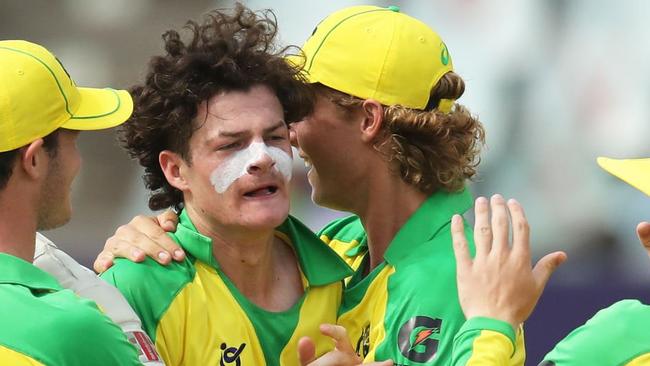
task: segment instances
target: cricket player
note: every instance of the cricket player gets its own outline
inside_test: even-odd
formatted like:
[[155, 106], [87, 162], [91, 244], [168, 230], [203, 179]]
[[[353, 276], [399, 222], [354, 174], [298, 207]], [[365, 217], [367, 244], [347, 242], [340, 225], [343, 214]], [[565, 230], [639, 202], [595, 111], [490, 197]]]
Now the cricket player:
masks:
[[[465, 187], [466, 180], [474, 176], [484, 138], [483, 126], [466, 108], [456, 102], [464, 92], [464, 81], [454, 70], [449, 50], [438, 34], [422, 22], [400, 12], [397, 7], [354, 6], [335, 12], [320, 22], [304, 46], [304, 55], [292, 58], [291, 62], [303, 67], [305, 77], [316, 93], [315, 108], [309, 116], [291, 124], [291, 140], [306, 163], [314, 202], [327, 207], [350, 212], [355, 215], [329, 224], [319, 234], [320, 238], [338, 253], [356, 271], [347, 283], [337, 323], [347, 328], [353, 349], [366, 361], [392, 360], [398, 365], [446, 365], [451, 361], [453, 338], [465, 320], [457, 298], [455, 261], [451, 246], [450, 219], [455, 214], [461, 214], [471, 207], [473, 199]], [[140, 261], [144, 252], [164, 263], [183, 257], [180, 248], [162, 235], [160, 223], [169, 231], [169, 215], [153, 220], [140, 217], [118, 231], [107, 243], [94, 266], [100, 272], [110, 265], [114, 255]], [[524, 348], [521, 342], [509, 362], [523, 365]]]
[[[180, 206], [179, 225], [170, 237], [187, 253], [184, 260], [164, 266], [149, 259], [140, 264], [125, 260], [119, 261], [101, 276], [121, 291], [140, 317], [147, 332], [167, 365], [296, 365], [298, 340], [305, 335], [315, 340], [315, 355], [338, 355], [330, 338], [336, 339], [338, 327], [319, 329], [322, 323], [335, 323], [342, 296], [343, 280], [352, 274], [350, 268], [312, 232], [289, 214], [289, 184], [292, 172], [292, 154], [287, 123], [301, 120], [312, 108], [313, 92], [298, 76], [299, 69], [286, 62], [281, 52], [275, 51], [276, 23], [271, 13], [255, 13], [239, 4], [231, 11], [212, 11], [200, 22], [188, 21], [186, 39], [173, 29], [163, 35], [165, 54], [152, 58], [144, 82], [132, 89], [134, 113], [120, 131], [123, 146], [145, 168], [144, 183], [152, 193], [148, 204], [153, 210]], [[349, 360], [356, 365], [361, 361], [354, 354]]]
[[70, 192], [72, 183], [80, 167], [81, 160], [75, 144], [80, 131], [110, 128], [124, 122], [132, 111], [132, 99], [125, 90], [78, 88], [55, 56], [41, 46], [23, 40], [0, 41], [0, 365], [141, 365], [136, 349], [127, 339], [119, 327], [100, 311], [94, 302], [79, 297], [72, 291], [65, 289], [53, 276], [32, 265], [35, 248], [36, 230], [46, 230], [64, 225], [71, 217]]
[[[453, 365], [506, 365], [510, 354], [513, 350], [513, 327], [528, 317], [536, 304], [550, 275], [567, 258], [563, 252], [551, 253], [540, 260], [533, 270], [530, 266], [528, 225], [521, 208], [515, 201], [509, 201], [508, 206], [512, 217], [513, 235], [512, 249], [508, 243], [508, 223], [506, 210], [502, 197], [492, 197], [492, 225], [488, 220], [487, 200], [477, 201], [475, 233], [481, 228], [485, 234], [481, 237], [475, 234], [476, 256], [472, 261], [468, 254], [461, 218], [456, 218], [453, 222], [454, 249], [458, 258], [458, 282], [461, 304], [468, 320], [456, 337]], [[583, 325], [573, 331], [546, 355], [540, 366], [618, 365], [650, 365], [650, 306], [630, 299], [620, 301], [600, 311]], [[650, 159], [619, 160], [599, 157], [598, 163], [602, 168], [650, 196]], [[637, 227], [637, 236], [650, 256], [650, 223], [642, 222]]]

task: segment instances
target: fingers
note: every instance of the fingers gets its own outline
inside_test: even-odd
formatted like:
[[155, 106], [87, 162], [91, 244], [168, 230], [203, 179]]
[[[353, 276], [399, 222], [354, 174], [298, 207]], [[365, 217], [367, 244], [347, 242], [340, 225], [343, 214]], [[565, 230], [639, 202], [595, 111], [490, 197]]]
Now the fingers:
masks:
[[171, 211], [167, 211], [154, 218], [140, 215], [135, 217], [127, 226], [130, 230], [132, 237], [131, 243], [143, 250], [146, 254], [162, 264], [167, 264], [172, 258], [177, 261], [181, 261], [185, 259], [185, 254], [181, 247], [168, 236], [166, 231], [159, 225], [162, 221], [165, 225], [170, 227], [172, 226], [175, 231], [177, 218], [175, 214]]
[[102, 251], [95, 260], [93, 264], [93, 268], [95, 272], [101, 274], [107, 270], [113, 265], [114, 261], [114, 257], [111, 253], [106, 251]]
[[[159, 244], [163, 238], [153, 238], [145, 234], [136, 227], [131, 224], [118, 228], [115, 235], [108, 240], [104, 249], [109, 251], [116, 257], [126, 258], [130, 260], [134, 260], [133, 255], [139, 251], [157, 261], [158, 263], [166, 265], [171, 261], [171, 256], [165, 247]], [[166, 239], [172, 240], [170, 237]]]
[[353, 347], [350, 341], [346, 330], [343, 326], [328, 324], [322, 324], [320, 327], [321, 333], [332, 338], [335, 342], [335, 348], [342, 352], [351, 354], [356, 356], [356, 352]]
[[178, 216], [171, 210], [166, 210], [159, 214], [156, 218], [157, 222], [164, 231], [169, 232], [174, 232], [178, 223]]
[[511, 218], [513, 230], [513, 240], [512, 249], [515, 254], [523, 256], [526, 263], [530, 263], [530, 229], [523, 207], [514, 199], [510, 199], [507, 203]]
[[467, 239], [465, 235], [464, 229], [463, 218], [459, 215], [453, 215], [451, 223], [451, 230], [453, 245], [454, 252], [456, 259], [458, 271], [463, 271], [467, 269], [471, 266], [471, 256], [468, 248]]
[[474, 234], [475, 238], [476, 254], [477, 257], [485, 256], [490, 252], [492, 244], [492, 231], [490, 226], [488, 202], [485, 197], [478, 197], [475, 202], [475, 227]]
[[539, 293], [541, 294], [548, 281], [553, 273], [567, 258], [566, 254], [563, 252], [556, 252], [548, 254], [539, 260], [533, 269], [533, 275], [535, 279]]
[[133, 262], [142, 262], [146, 257], [144, 252], [130, 243], [114, 236], [108, 239], [102, 252], [100, 252], [93, 266], [93, 267], [98, 273], [102, 273], [112, 266], [115, 258], [126, 258]]
[[297, 350], [298, 354], [299, 363], [301, 366], [305, 366], [314, 361], [315, 359], [316, 348], [314, 342], [308, 337], [302, 337], [298, 342]]
[[646, 249], [650, 249], [650, 223], [646, 222], [642, 222], [637, 225], [637, 226], [636, 230], [638, 238], [640, 242]]
[[490, 202], [492, 213], [491, 217], [492, 233], [493, 238], [492, 243], [492, 252], [497, 255], [507, 253], [509, 252], [509, 218], [504, 198], [500, 194], [496, 194], [491, 197]]

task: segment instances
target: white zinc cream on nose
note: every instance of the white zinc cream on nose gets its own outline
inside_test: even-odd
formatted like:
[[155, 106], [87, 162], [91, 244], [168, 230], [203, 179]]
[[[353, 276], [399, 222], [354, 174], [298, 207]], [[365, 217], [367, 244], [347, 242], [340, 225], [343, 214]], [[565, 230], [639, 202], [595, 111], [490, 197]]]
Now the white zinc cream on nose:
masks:
[[291, 179], [292, 173], [292, 159], [290, 155], [280, 148], [267, 146], [264, 142], [253, 142], [246, 148], [236, 152], [219, 165], [211, 174], [210, 179], [215, 189], [219, 193], [223, 193], [238, 179], [246, 174], [250, 166], [260, 160], [265, 154], [269, 156], [274, 164], [274, 169], [280, 172], [287, 182]]

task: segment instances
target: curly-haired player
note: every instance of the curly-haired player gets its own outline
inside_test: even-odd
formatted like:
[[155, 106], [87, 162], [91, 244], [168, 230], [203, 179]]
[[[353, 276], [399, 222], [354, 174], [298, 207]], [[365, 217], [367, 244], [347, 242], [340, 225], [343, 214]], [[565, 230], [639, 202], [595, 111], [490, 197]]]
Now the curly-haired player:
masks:
[[172, 207], [182, 208], [179, 225], [171, 237], [188, 253], [184, 261], [165, 267], [150, 259], [140, 265], [126, 260], [119, 261], [101, 276], [121, 290], [138, 315], [167, 365], [291, 365], [297, 363], [296, 349], [300, 336], [316, 337], [316, 353], [321, 354], [332, 349], [332, 342], [318, 330], [321, 323], [335, 323], [342, 292], [342, 280], [351, 274], [349, 267], [313, 233], [289, 214], [289, 183], [292, 171], [292, 155], [287, 124], [301, 119], [312, 109], [312, 90], [299, 78], [298, 69], [284, 62], [283, 51], [274, 49], [276, 26], [272, 13], [256, 13], [239, 5], [232, 12], [214, 11], [207, 14], [202, 22], [187, 22], [188, 39], [172, 29], [164, 34], [165, 54], [152, 58], [145, 82], [133, 88], [134, 112], [120, 131], [122, 144], [145, 169], [145, 186], [153, 192], [148, 205], [153, 209]]

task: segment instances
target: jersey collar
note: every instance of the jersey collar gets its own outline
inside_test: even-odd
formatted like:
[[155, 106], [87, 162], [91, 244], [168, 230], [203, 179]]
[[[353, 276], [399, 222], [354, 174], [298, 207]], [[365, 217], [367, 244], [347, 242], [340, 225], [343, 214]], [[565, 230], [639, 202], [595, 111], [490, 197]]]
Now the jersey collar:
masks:
[[472, 206], [472, 196], [468, 188], [458, 193], [437, 192], [432, 195], [426, 200], [423, 203], [401, 228], [391, 242], [384, 255], [384, 258], [389, 264], [394, 265], [401, 259], [409, 254], [415, 247], [419, 243], [425, 242], [431, 239], [439, 232], [441, 228], [450, 224], [451, 218], [454, 214], [462, 214]]
[[55, 291], [63, 290], [60, 284], [50, 275], [28, 262], [20, 258], [4, 253], [0, 253], [0, 284], [9, 284], [25, 286], [33, 289]]
[[[337, 254], [321, 241], [313, 232], [297, 219], [290, 216], [275, 230], [292, 245], [297, 257], [302, 271], [310, 286], [320, 286], [342, 280], [352, 275], [352, 270]], [[213, 255], [212, 239], [199, 233], [187, 214], [187, 210], [183, 210], [180, 215], [177, 230], [173, 235], [188, 253], [198, 259], [218, 269], [219, 265]]]

